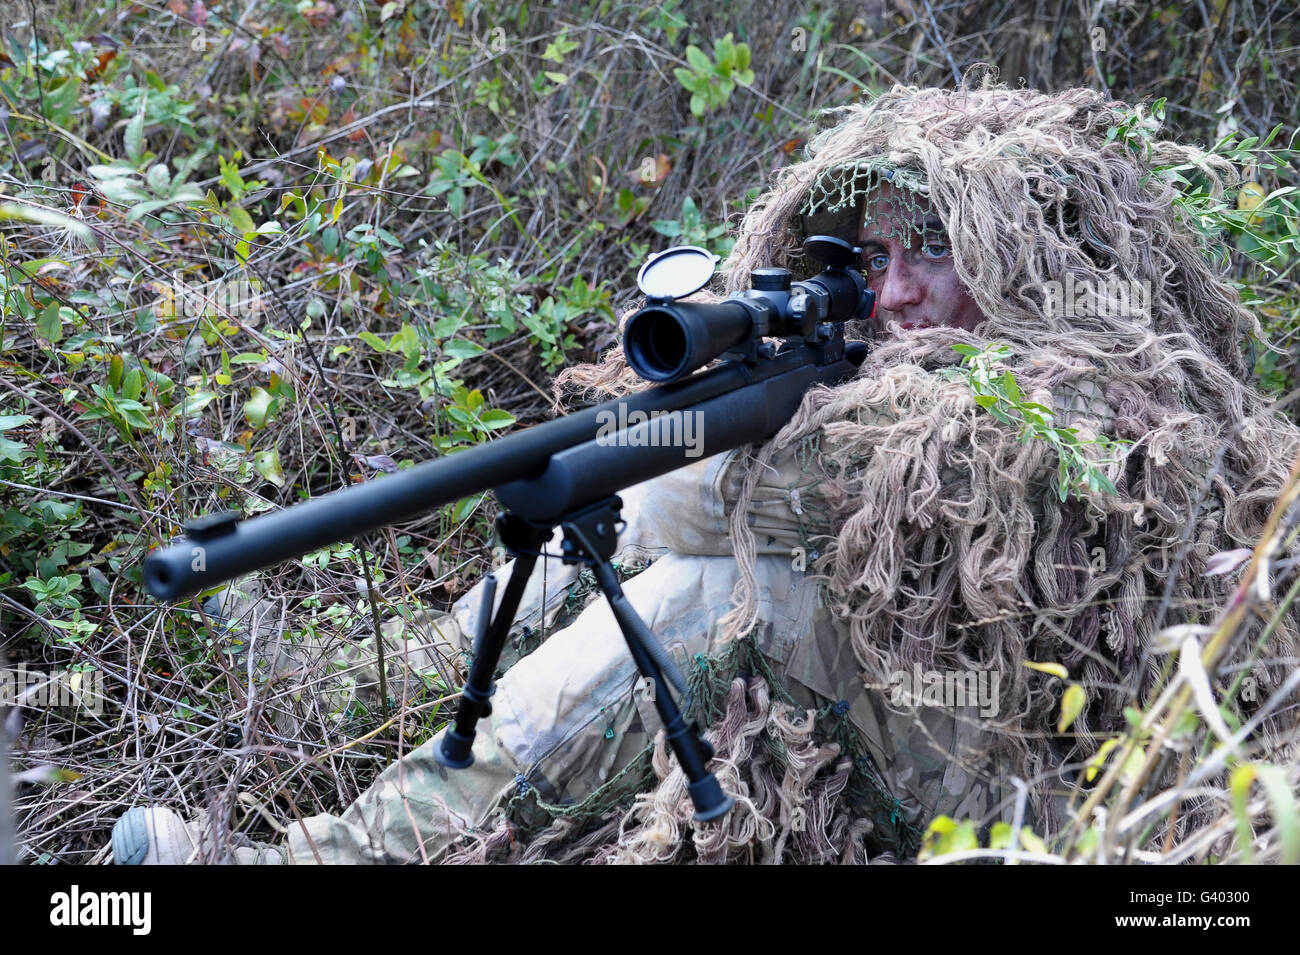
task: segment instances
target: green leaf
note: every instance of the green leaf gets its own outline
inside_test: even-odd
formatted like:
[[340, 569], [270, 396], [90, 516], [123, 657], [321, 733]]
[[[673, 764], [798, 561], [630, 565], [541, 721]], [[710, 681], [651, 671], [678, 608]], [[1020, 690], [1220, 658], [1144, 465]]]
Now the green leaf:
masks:
[[138, 402], [125, 400], [118, 403], [118, 408], [129, 425], [137, 429], [147, 429], [152, 425], [145, 412], [147, 410]]
[[277, 448], [257, 453], [254, 457], [254, 466], [258, 474], [271, 483], [282, 488], [286, 484]]
[[1009, 823], [1003, 822], [997, 822], [990, 828], [989, 848], [993, 850], [1000, 850], [1009, 849], [1012, 831], [1012, 827]]
[[359, 333], [358, 337], [380, 353], [384, 353], [388, 351], [388, 345], [376, 335], [367, 330]]
[[700, 48], [694, 45], [688, 45], [686, 52], [686, 56], [689, 64], [696, 73], [710, 73], [714, 72], [713, 64]]
[[1008, 370], [1001, 376], [1000, 383], [1007, 395], [1010, 402], [1018, 404], [1020, 402], [1022, 395], [1014, 374]]
[[140, 397], [143, 386], [143, 377], [138, 367], [133, 369], [124, 377], [121, 395], [126, 399], [130, 401], [135, 401]]
[[34, 420], [34, 416], [22, 414], [16, 414], [12, 415], [0, 415], [0, 431], [4, 431], [24, 425]]
[[714, 57], [720, 66], [729, 69], [733, 58], [735, 49], [731, 33], [715, 39], [714, 44]]
[[258, 386], [253, 386], [249, 400], [244, 405], [245, 417], [255, 430], [262, 428], [266, 423], [273, 399], [272, 395], [264, 389]]
[[158, 163], [151, 166], [146, 175], [146, 181], [150, 189], [157, 194], [165, 195], [169, 192], [170, 180], [169, 169], [165, 163]]
[[686, 69], [678, 67], [673, 70], [674, 75], [684, 88], [693, 93], [697, 93], [701, 91], [703, 84], [696, 74]]
[[456, 522], [461, 522], [467, 520], [477, 506], [482, 500], [485, 495], [478, 495], [465, 498], [460, 501], [455, 505], [452, 516], [452, 520]]
[[1070, 726], [1082, 711], [1087, 701], [1087, 695], [1081, 685], [1072, 683], [1067, 688], [1062, 698], [1060, 710], [1060, 716], [1057, 726], [1057, 733], [1063, 733]]
[[448, 209], [453, 215], [458, 217], [463, 214], [466, 200], [466, 194], [464, 190], [459, 188], [454, 188], [448, 194]]
[[483, 347], [474, 342], [463, 339], [453, 339], [443, 344], [443, 353], [449, 357], [464, 359], [481, 354], [485, 351]]
[[38, 335], [52, 344], [56, 344], [63, 339], [62, 318], [58, 302], [51, 302], [40, 314], [36, 323], [36, 331]]
[[482, 425], [490, 429], [496, 429], [508, 427], [515, 423], [515, 417], [504, 410], [498, 409], [491, 409], [479, 415], [479, 420]]
[[1041, 672], [1056, 676], [1062, 680], [1066, 680], [1070, 677], [1067, 670], [1062, 664], [1051, 662], [1042, 663], [1033, 661], [1022, 661], [1023, 665], [1028, 668]]
[[[1012, 825], [1004, 822], [997, 822], [990, 829], [989, 849], [1004, 850], [1011, 848]], [[1019, 848], [1030, 852], [1046, 854], [1047, 850], [1043, 840], [1027, 827], [1022, 827], [1019, 834]]]
[[[0, 437], [0, 461], [10, 461], [16, 463], [21, 463], [24, 457], [29, 453], [26, 449], [26, 445], [20, 442], [16, 442], [4, 437]], [[6, 514], [6, 521], [9, 522], [9, 516]]]
[[1110, 752], [1120, 744], [1120, 737], [1114, 737], [1103, 742], [1096, 753], [1086, 763], [1085, 776], [1086, 782], [1092, 782], [1105, 764]]
[[209, 391], [202, 391], [187, 394], [179, 410], [182, 417], [189, 417], [201, 410], [218, 397], [216, 393]]
[[1031, 852], [1042, 854], [1047, 854], [1047, 848], [1043, 840], [1032, 831], [1026, 828], [1022, 828], [1020, 835], [1020, 840], [1025, 849]]
[[978, 849], [978, 843], [973, 824], [969, 819], [959, 823], [947, 816], [939, 816], [931, 822], [924, 836], [922, 849], [917, 859], [922, 860], [941, 856], [951, 853]]
[[139, 109], [135, 115], [128, 124], [124, 134], [124, 145], [128, 158], [133, 165], [138, 164], [143, 150], [143, 133], [145, 110], [147, 98], [141, 95]]
[[133, 222], [152, 212], [172, 204], [172, 199], [156, 199], [138, 203], [131, 208], [126, 217], [126, 222]]
[[232, 223], [241, 234], [254, 233], [256, 229], [252, 219], [248, 212], [238, 206], [231, 206], [228, 208], [227, 213]]
[[76, 77], [70, 77], [51, 85], [45, 99], [45, 104], [49, 117], [55, 124], [66, 125], [77, 105], [80, 85], [80, 79]]

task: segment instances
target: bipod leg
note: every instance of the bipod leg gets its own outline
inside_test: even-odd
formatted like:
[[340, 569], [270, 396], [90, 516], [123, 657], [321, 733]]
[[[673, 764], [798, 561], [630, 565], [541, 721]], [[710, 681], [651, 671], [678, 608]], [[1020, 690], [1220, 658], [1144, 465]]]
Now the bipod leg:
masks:
[[664, 725], [667, 740], [689, 780], [688, 789], [696, 809], [694, 819], [699, 823], [724, 816], [734, 806], [734, 799], [724, 793], [716, 778], [705, 766], [714, 754], [712, 748], [699, 734], [698, 727], [687, 725], [671, 693], [666, 672], [676, 677], [674, 683], [682, 681], [671, 659], [667, 657], [653, 633], [628, 600], [608, 559], [592, 547], [581, 526], [565, 522], [563, 526], [566, 534], [575, 538], [586, 553], [598, 582], [622, 631], [640, 673], [654, 684], [654, 703]]
[[495, 690], [493, 677], [525, 588], [543, 544], [550, 538], [552, 529], [503, 513], [497, 520], [498, 536], [516, 558], [500, 606], [493, 615], [496, 585], [495, 574], [488, 574], [478, 618], [473, 658], [454, 727], [445, 731], [441, 744], [435, 751], [435, 759], [442, 766], [455, 769], [466, 768], [474, 762], [472, 749], [477, 721], [491, 714], [490, 698]]

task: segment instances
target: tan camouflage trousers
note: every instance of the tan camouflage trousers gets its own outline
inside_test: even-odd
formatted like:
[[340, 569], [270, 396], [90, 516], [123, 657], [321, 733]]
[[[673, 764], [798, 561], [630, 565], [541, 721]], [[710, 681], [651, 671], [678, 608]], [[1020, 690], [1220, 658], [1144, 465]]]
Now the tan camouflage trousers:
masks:
[[[662, 726], [652, 703], [635, 691], [638, 673], [610, 609], [598, 591], [578, 617], [512, 666], [496, 684], [492, 716], [479, 724], [472, 768], [446, 771], [432, 758], [441, 734], [392, 765], [341, 816], [315, 815], [290, 828], [288, 848], [293, 863], [433, 863], [469, 829], [483, 827], [505, 798], [531, 786], [550, 803], [580, 801], [639, 754]], [[792, 455], [761, 486], [749, 518], [759, 542], [760, 623], [754, 641], [798, 702], [810, 709], [842, 700], [902, 818], [923, 829], [934, 816], [1011, 818], [1002, 788], [978, 758], [985, 746], [977, 707], [920, 706], [898, 713], [885, 706], [888, 691], [864, 688], [845, 629], [822, 608], [816, 581], [806, 575], [791, 550], [806, 545], [796, 490], [805, 479]], [[739, 571], [728, 538], [726, 501], [734, 501], [740, 470], [734, 453], [717, 456], [623, 492], [626, 527], [615, 560], [628, 569], [653, 561], [622, 585], [629, 601], [679, 663], [717, 649], [718, 621], [729, 611]], [[536, 564], [512, 633], [555, 619], [581, 569], [545, 558]], [[481, 592], [477, 586], [437, 623], [442, 634], [456, 649], [470, 649]], [[510, 565], [498, 570], [500, 600]]]

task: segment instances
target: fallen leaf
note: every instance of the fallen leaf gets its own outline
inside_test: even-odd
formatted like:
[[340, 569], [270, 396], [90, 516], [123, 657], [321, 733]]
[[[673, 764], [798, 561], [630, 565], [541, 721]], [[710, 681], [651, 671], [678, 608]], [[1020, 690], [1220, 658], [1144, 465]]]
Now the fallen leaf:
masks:
[[107, 65], [117, 56], [117, 52], [114, 48], [97, 54], [95, 65], [89, 67], [85, 74], [85, 79], [90, 82], [97, 80]]
[[315, 28], [319, 29], [329, 25], [336, 15], [336, 7], [331, 3], [323, 2], [316, 4], [301, 11], [301, 15]]
[[671, 162], [667, 154], [661, 153], [654, 158], [653, 164], [647, 156], [630, 174], [631, 181], [635, 184], [654, 188], [658, 188], [669, 174], [672, 168]]

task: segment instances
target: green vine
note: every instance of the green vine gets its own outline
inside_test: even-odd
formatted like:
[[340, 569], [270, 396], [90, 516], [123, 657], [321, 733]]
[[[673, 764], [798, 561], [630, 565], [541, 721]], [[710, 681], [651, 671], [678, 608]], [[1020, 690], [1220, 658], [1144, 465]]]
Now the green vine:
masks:
[[[1100, 468], [1117, 460], [1121, 446], [1132, 443], [1099, 435], [1096, 439], [1081, 439], [1076, 428], [1056, 425], [1054, 412], [1046, 406], [1025, 400], [1014, 374], [1011, 370], [994, 371], [993, 364], [1013, 357], [1014, 353], [1007, 345], [994, 342], [980, 349], [964, 344], [953, 344], [954, 350], [964, 356], [959, 367], [942, 371], [946, 378], [965, 382], [973, 392], [975, 402], [1002, 423], [1019, 427], [1019, 440], [1024, 445], [1034, 438], [1047, 442], [1058, 455], [1057, 492], [1062, 502], [1071, 492], [1081, 499], [1088, 490], [1118, 494], [1114, 485]], [[1098, 446], [1103, 453], [1116, 452], [1094, 462], [1084, 455], [1082, 447], [1089, 444]]]

